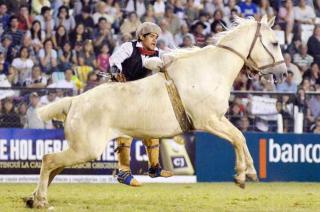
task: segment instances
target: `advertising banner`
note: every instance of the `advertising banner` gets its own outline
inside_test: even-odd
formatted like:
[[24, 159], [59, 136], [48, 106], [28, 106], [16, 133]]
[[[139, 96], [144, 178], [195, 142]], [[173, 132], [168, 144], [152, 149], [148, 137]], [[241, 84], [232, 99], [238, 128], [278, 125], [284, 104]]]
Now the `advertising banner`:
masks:
[[[255, 166], [257, 170], [260, 181], [320, 181], [320, 135], [312, 134], [281, 134], [247, 133], [245, 136], [247, 140], [247, 144], [254, 161]], [[227, 141], [205, 133], [200, 133], [196, 135], [196, 154], [197, 180], [206, 182], [211, 181], [231, 181], [234, 174], [235, 154], [232, 146]]]
[[[39, 130], [7, 129], [0, 129], [0, 175], [5, 174], [39, 174], [39, 170], [41, 166], [41, 160], [43, 155], [49, 153], [61, 151], [67, 148], [68, 145], [66, 140], [64, 140], [64, 135], [63, 130]], [[99, 159], [94, 161], [81, 164], [71, 167], [67, 167], [61, 174], [84, 175], [88, 175], [92, 174], [97, 175], [112, 175], [117, 167], [117, 157], [114, 151], [116, 147], [115, 141], [109, 141], [105, 150]], [[134, 140], [132, 144], [131, 153], [131, 166], [133, 174], [142, 174], [148, 169], [148, 158], [142, 141]]]
[[[0, 182], [36, 182], [40, 172], [42, 156], [45, 154], [62, 151], [69, 147], [65, 139], [63, 130], [46, 130], [24, 129], [0, 129]], [[115, 182], [114, 176], [117, 169], [118, 158], [115, 150], [117, 146], [115, 141], [108, 142], [104, 152], [99, 159], [70, 167], [66, 167], [62, 173], [55, 178], [60, 182]], [[169, 141], [163, 141], [161, 158], [162, 166], [174, 172], [175, 175], [194, 175], [194, 145], [181, 135], [178, 140], [172, 139]], [[145, 182], [149, 180], [147, 176], [148, 166], [148, 157], [146, 153], [145, 147], [142, 141], [134, 139], [131, 146], [131, 170], [133, 174], [139, 178], [144, 176], [148, 179], [142, 178]], [[168, 178], [167, 182], [181, 182], [186, 181], [195, 182], [195, 176], [191, 178]], [[161, 182], [164, 180], [157, 178], [151, 182]], [[183, 164], [181, 158], [185, 160]], [[188, 155], [187, 151], [192, 153]]]

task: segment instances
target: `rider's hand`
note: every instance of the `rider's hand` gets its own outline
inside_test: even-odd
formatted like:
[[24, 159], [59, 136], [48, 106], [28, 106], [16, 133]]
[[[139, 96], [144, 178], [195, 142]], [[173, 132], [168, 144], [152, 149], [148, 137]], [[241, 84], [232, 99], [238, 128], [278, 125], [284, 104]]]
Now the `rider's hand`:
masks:
[[115, 74], [115, 79], [119, 82], [126, 82], [126, 79], [124, 75], [125, 74], [119, 73], [116, 75]]

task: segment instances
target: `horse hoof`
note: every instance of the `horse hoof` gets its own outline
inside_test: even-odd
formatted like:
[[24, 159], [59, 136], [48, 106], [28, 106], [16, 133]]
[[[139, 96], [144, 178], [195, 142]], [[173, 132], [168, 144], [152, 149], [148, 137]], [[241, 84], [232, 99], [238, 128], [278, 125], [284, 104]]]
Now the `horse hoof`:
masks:
[[259, 182], [259, 180], [257, 176], [257, 174], [246, 174], [246, 179], [249, 181], [255, 182]]
[[237, 179], [238, 178], [234, 178], [234, 181], [236, 185], [243, 189], [245, 189], [245, 181]]
[[33, 208], [34, 201], [31, 197], [30, 199], [26, 200], [26, 207], [31, 208]]

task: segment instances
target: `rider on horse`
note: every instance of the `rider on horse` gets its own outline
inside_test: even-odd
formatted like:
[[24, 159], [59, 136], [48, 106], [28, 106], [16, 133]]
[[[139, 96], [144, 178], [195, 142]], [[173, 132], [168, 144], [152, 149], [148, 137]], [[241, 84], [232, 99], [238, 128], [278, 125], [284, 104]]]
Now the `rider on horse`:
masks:
[[[151, 74], [152, 70], [147, 69], [144, 65], [147, 60], [152, 57], [159, 57], [159, 52], [156, 46], [158, 37], [161, 31], [159, 26], [150, 22], [145, 22], [139, 26], [136, 33], [137, 40], [122, 44], [118, 50], [112, 55], [110, 59], [111, 71], [116, 81], [124, 82], [127, 81], [131, 81], [141, 79]], [[140, 184], [132, 175], [130, 169], [130, 150], [132, 139], [130, 138], [124, 138], [122, 137], [117, 139], [118, 146], [117, 151], [119, 163], [119, 172], [116, 179], [121, 183], [133, 186], [139, 186]], [[173, 173], [162, 169], [159, 163], [159, 139], [147, 139], [143, 140], [149, 159], [149, 167], [148, 172], [150, 177], [169, 177], [173, 175]]]

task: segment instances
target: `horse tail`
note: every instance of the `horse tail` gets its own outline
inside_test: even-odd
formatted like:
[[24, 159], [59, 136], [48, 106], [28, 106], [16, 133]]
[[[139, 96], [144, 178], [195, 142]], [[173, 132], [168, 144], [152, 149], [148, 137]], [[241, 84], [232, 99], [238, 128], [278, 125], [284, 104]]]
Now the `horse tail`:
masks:
[[39, 118], [43, 121], [48, 121], [52, 119], [58, 120], [61, 121], [65, 121], [66, 118], [68, 113], [71, 106], [72, 101], [72, 97], [66, 97], [54, 102], [49, 104], [45, 106], [38, 108], [37, 111]]

